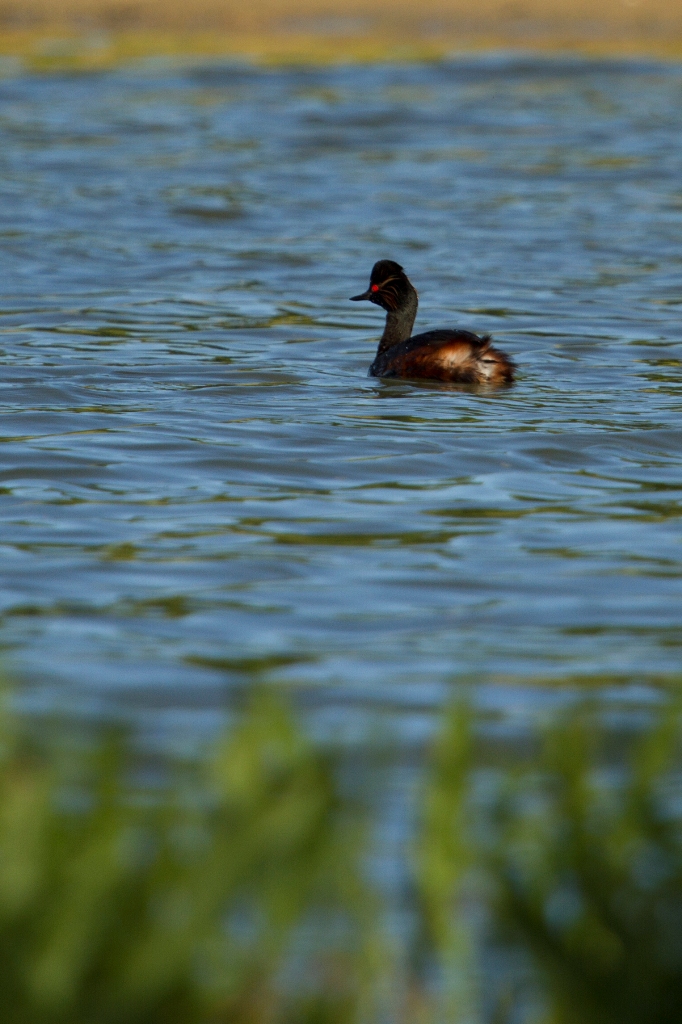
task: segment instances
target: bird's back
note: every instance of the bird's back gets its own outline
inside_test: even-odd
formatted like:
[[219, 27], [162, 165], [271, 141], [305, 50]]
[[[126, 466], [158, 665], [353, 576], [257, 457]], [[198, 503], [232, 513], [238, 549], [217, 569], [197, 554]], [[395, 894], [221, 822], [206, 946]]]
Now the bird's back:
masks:
[[498, 385], [513, 382], [515, 365], [505, 353], [493, 347], [489, 335], [480, 337], [472, 332], [454, 329], [440, 329], [419, 334], [395, 345], [378, 355], [370, 369], [370, 375], [382, 377], [427, 378], [475, 385], [480, 384]]

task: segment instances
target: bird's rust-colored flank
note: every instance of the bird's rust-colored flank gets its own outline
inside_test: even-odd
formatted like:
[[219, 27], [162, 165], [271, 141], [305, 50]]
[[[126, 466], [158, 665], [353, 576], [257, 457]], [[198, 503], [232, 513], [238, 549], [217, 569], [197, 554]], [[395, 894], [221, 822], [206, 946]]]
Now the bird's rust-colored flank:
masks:
[[[372, 375], [386, 377], [424, 378], [472, 384], [484, 384], [493, 385], [508, 384], [513, 381], [514, 365], [505, 354], [494, 348], [488, 336], [480, 337], [468, 332], [433, 331], [425, 335], [419, 335], [405, 343], [394, 346], [381, 357], [377, 357], [370, 371]], [[428, 334], [445, 336], [431, 340]]]
[[489, 336], [479, 336], [466, 330], [442, 329], [411, 336], [418, 305], [417, 293], [401, 267], [393, 261], [383, 260], [376, 263], [372, 271], [368, 290], [363, 294], [353, 297], [353, 301], [369, 300], [387, 311], [386, 324], [375, 359], [370, 368], [370, 375], [382, 377], [441, 380], [467, 385], [498, 386], [511, 384], [514, 378], [515, 364], [507, 355], [494, 347]]

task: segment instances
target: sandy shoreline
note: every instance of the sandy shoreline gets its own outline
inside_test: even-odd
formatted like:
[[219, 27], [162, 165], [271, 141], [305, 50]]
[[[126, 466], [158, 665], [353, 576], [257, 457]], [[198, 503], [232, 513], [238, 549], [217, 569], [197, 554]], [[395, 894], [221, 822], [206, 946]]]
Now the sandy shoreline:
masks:
[[99, 67], [123, 60], [155, 56], [240, 56], [263, 62], [293, 61], [313, 63], [343, 60], [436, 59], [452, 52], [501, 49], [552, 52], [578, 52], [596, 56], [636, 56], [682, 58], [682, 0], [563, 0], [423, 0], [417, 5], [401, 0], [277, 0], [262, 0], [253, 6], [214, 0], [74, 0], [0, 0], [0, 56], [20, 58], [27, 66], [38, 69], [56, 66]]

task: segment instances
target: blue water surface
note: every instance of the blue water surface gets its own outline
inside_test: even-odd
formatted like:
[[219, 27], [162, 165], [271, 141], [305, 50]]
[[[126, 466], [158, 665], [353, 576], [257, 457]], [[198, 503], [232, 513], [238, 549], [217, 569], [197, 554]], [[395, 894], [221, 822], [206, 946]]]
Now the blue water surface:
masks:
[[[675, 65], [483, 56], [421, 65], [272, 70], [223, 65], [0, 80], [0, 542], [0, 639], [9, 665], [29, 682], [36, 705], [55, 703], [88, 713], [131, 714], [166, 736], [214, 728], [235, 691], [256, 678], [296, 684], [330, 734], [353, 737], [382, 724], [408, 740], [423, 737], [432, 712], [460, 685], [500, 721], [521, 721], [589, 690], [617, 703], [648, 704], [676, 683], [682, 652], [682, 67]], [[367, 378], [381, 324], [380, 310], [350, 303], [379, 257], [401, 262], [420, 293], [419, 328], [453, 325], [490, 332], [519, 365], [518, 385], [497, 395]]]

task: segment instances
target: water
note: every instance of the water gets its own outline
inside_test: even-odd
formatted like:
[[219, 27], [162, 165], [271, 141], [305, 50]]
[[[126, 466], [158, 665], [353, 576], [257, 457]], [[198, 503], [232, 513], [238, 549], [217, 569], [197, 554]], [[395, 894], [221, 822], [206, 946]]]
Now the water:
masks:
[[[273, 71], [234, 67], [132, 69], [92, 76], [5, 79], [0, 83], [1, 393], [1, 641], [9, 664], [31, 682], [35, 702], [58, 701], [87, 713], [130, 713], [167, 736], [213, 729], [233, 690], [256, 677], [302, 685], [324, 728], [351, 738], [381, 723], [418, 742], [453, 686], [464, 683], [493, 715], [511, 724], [591, 689], [617, 704], [647, 704], [673, 683], [680, 666], [682, 566], [682, 67], [669, 65], [480, 57], [422, 66]], [[421, 294], [417, 329], [455, 324], [491, 333], [519, 364], [518, 385], [496, 396], [366, 377], [381, 326], [380, 310], [351, 304], [378, 257], [401, 261]]]

